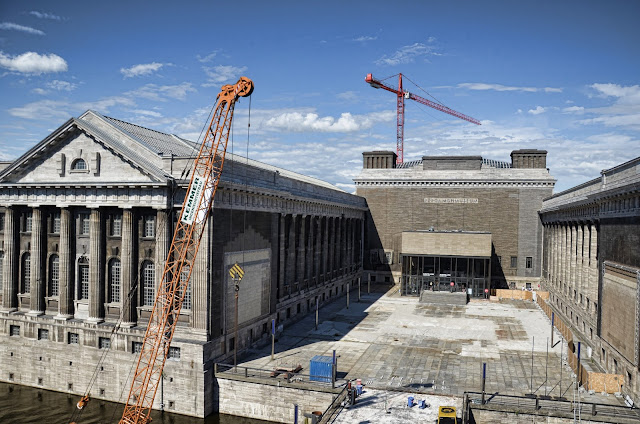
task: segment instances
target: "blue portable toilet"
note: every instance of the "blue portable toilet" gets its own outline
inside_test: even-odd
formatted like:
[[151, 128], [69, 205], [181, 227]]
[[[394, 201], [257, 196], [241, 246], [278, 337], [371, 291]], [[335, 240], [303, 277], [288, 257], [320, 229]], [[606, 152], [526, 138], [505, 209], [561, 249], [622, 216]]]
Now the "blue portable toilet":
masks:
[[409, 396], [408, 399], [408, 407], [410, 408], [414, 406], [414, 398], [413, 396]]

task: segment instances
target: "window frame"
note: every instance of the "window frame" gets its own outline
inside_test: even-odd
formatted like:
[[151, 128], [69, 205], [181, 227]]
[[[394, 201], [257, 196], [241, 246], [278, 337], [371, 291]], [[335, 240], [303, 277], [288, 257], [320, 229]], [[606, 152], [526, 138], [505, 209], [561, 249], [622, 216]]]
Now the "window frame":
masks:
[[109, 235], [112, 237], [121, 237], [122, 235], [122, 214], [113, 214], [112, 216], [111, 214], [110, 224], [110, 228]]
[[109, 303], [120, 303], [122, 298], [121, 292], [122, 284], [121, 264], [121, 260], [118, 258], [113, 258], [109, 261], [108, 270], [108, 280], [109, 290], [108, 295]]
[[527, 256], [525, 259], [525, 268], [528, 269], [533, 269], [533, 257]]
[[517, 268], [518, 260], [518, 256], [510, 256], [510, 268]]
[[[89, 168], [87, 162], [82, 158], [77, 158], [72, 161], [72, 162], [70, 166], [69, 171], [73, 173], [87, 173], [89, 172]], [[82, 167], [80, 167], [80, 164], [82, 164]]]
[[148, 307], [153, 305], [155, 301], [156, 290], [155, 285], [155, 265], [152, 261], [146, 260], [142, 263], [141, 269], [142, 289], [142, 300], [141, 304]]
[[60, 266], [59, 255], [54, 254], [49, 257], [49, 297], [59, 297], [60, 270]]

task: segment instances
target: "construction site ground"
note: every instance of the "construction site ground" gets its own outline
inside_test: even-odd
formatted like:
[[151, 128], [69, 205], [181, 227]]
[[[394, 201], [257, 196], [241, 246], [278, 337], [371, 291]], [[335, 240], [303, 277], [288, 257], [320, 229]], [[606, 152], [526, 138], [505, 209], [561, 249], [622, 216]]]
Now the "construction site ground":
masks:
[[[239, 361], [238, 366], [267, 369], [296, 367], [299, 363], [307, 373], [311, 357], [318, 355], [330, 356], [336, 350], [338, 377], [352, 380], [361, 379], [365, 392], [356, 405], [342, 411], [335, 422], [419, 422], [435, 420], [439, 404], [461, 407], [463, 392], [468, 391], [482, 391], [482, 363], [486, 363], [485, 392], [523, 396], [532, 392], [538, 395], [561, 396], [569, 400], [579, 396], [582, 402], [624, 404], [617, 396], [573, 390], [574, 377], [561, 356], [562, 351], [566, 356], [567, 346], [556, 331], [552, 347], [550, 322], [534, 302], [515, 300], [492, 301], [473, 300], [465, 306], [419, 304], [418, 298], [399, 296], [397, 288], [374, 287], [369, 295], [364, 288], [358, 301], [358, 291], [351, 292], [348, 308], [346, 294], [320, 310], [318, 328], [315, 324], [315, 314], [310, 314], [278, 334], [273, 361], [270, 345], [250, 352]], [[407, 406], [408, 396], [413, 396], [416, 402], [423, 399], [431, 406], [423, 409]]]

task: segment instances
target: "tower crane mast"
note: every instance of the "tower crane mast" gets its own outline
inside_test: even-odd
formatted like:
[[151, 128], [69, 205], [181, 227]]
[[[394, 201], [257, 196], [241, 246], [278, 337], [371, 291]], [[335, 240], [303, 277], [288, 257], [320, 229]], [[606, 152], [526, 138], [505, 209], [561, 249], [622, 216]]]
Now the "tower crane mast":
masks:
[[402, 73], [398, 74], [398, 88], [396, 89], [386, 84], [379, 80], [375, 79], [371, 73], [366, 76], [365, 81], [370, 84], [373, 88], [381, 88], [396, 94], [397, 98], [397, 164], [403, 163], [404, 114], [404, 103], [405, 99], [410, 99], [448, 114], [478, 125], [482, 125], [479, 121], [473, 118], [451, 109], [439, 103], [431, 101], [408, 91], [403, 89]]
[[224, 85], [218, 95], [215, 109], [192, 170], [191, 178], [177, 224], [164, 268], [161, 281], [143, 341], [136, 368], [131, 384], [127, 402], [119, 424], [146, 424], [151, 421], [150, 414], [167, 355], [177, 322], [207, 219], [211, 211], [224, 163], [227, 144], [236, 101], [241, 97], [249, 96], [253, 90], [253, 81], [242, 76], [235, 85]]

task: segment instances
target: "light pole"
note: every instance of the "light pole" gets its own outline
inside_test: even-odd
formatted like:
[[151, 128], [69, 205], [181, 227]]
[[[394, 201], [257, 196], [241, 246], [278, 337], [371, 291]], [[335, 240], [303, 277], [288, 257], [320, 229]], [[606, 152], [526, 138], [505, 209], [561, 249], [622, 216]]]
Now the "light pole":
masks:
[[238, 366], [237, 365], [237, 361], [238, 339], [238, 308], [239, 286], [239, 282], [240, 280], [237, 275], [234, 277], [235, 291], [235, 324], [234, 347], [234, 367]]

